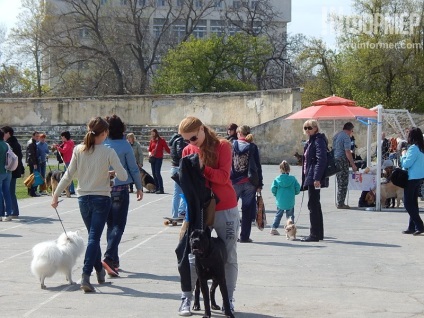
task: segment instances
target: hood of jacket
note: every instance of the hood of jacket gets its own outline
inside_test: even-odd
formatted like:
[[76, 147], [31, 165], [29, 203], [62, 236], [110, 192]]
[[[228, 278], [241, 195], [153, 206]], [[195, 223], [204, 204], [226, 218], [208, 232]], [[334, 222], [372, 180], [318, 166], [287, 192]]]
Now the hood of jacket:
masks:
[[277, 180], [275, 180], [278, 186], [278, 187], [283, 188], [293, 187], [294, 182], [295, 184], [296, 179], [291, 177], [289, 174], [281, 174], [280, 176], [275, 179]]
[[237, 155], [243, 154], [248, 152], [250, 148], [250, 143], [246, 142], [247, 141], [235, 140], [233, 144], [233, 150]]

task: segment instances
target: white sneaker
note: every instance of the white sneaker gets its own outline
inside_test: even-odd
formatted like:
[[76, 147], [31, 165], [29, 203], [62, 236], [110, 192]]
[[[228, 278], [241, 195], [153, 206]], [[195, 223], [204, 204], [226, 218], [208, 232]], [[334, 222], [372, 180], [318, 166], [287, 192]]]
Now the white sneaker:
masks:
[[6, 217], [2, 217], [2, 221], [4, 222], [8, 221], [12, 221], [12, 217], [10, 216], [4, 216]]
[[190, 316], [192, 315], [191, 310], [191, 300], [187, 298], [183, 298], [179, 310], [179, 315], [182, 316]]
[[280, 234], [277, 229], [271, 229], [270, 234], [273, 235], [280, 235]]

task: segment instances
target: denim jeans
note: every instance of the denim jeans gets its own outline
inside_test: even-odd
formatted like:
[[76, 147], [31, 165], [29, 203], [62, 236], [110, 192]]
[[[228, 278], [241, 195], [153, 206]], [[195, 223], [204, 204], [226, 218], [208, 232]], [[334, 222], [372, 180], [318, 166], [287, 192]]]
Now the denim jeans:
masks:
[[[180, 213], [181, 215], [181, 212], [186, 212], [187, 210], [186, 204], [184, 200], [183, 200], [181, 196], [183, 193], [181, 188], [176, 181], [175, 183], [174, 181], [174, 190], [172, 202], [172, 216], [173, 218], [177, 218]], [[179, 167], [171, 167], [171, 176], [175, 175], [174, 174], [179, 172]]]
[[111, 191], [111, 206], [107, 220], [107, 248], [104, 257], [114, 262], [119, 263], [118, 247], [125, 229], [128, 214], [129, 204], [129, 193], [128, 186], [125, 190], [115, 191]]
[[[69, 187], [70, 194], [71, 192], [72, 194], [75, 193], [75, 190], [73, 181], [72, 181]], [[69, 166], [70, 162], [69, 163], [65, 163], [65, 172], [68, 166]]]
[[272, 226], [273, 229], [277, 229], [279, 227], [282, 217], [284, 214], [285, 211], [286, 213], [286, 217], [287, 219], [291, 218], [293, 221], [294, 223], [294, 208], [293, 208], [289, 210], [285, 210], [279, 209], [277, 207], [277, 212], [274, 218], [274, 220]]
[[249, 182], [239, 183], [233, 185], [235, 191], [237, 195], [237, 200], [241, 197], [242, 204], [241, 208], [242, 216], [240, 238], [240, 240], [244, 241], [250, 238], [251, 229], [251, 225], [252, 221], [256, 218], [256, 188], [253, 184]]
[[408, 230], [411, 231], [424, 231], [424, 225], [419, 213], [418, 199], [420, 186], [421, 182], [421, 179], [413, 179], [408, 181], [407, 185], [404, 189], [404, 205], [410, 217], [409, 221]]
[[101, 271], [102, 267], [101, 258], [100, 240], [111, 206], [111, 198], [107, 196], [93, 195], [88, 195], [84, 196], [78, 197], [78, 201], [81, 215], [88, 232], [88, 241], [84, 260], [83, 273], [90, 276], [94, 266], [97, 272]]
[[1, 174], [0, 175], [0, 216], [10, 216], [12, 213], [12, 204], [10, 192], [10, 184], [12, 177], [12, 173], [10, 172], [6, 172]]
[[152, 175], [154, 179], [157, 191], [164, 191], [163, 180], [161, 174], [161, 170], [163, 159], [164, 158], [156, 158], [156, 159], [153, 164], [152, 162], [151, 165]]
[[10, 193], [12, 208], [12, 215], [17, 216], [19, 215], [19, 208], [17, 199], [16, 194], [16, 182], [17, 178], [13, 178], [12, 176], [10, 184]]

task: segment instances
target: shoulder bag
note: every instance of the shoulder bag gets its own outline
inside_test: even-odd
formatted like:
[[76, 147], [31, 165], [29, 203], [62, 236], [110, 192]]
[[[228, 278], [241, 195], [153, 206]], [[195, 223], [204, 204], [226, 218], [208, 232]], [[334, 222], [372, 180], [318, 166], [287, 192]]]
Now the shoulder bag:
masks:
[[327, 178], [334, 175], [342, 170], [340, 168], [336, 163], [336, 161], [334, 155], [334, 149], [330, 150], [330, 152], [327, 148], [327, 163], [324, 175]]
[[390, 180], [393, 184], [399, 187], [404, 188], [407, 186], [408, 180], [408, 171], [400, 168], [395, 168], [392, 173]]

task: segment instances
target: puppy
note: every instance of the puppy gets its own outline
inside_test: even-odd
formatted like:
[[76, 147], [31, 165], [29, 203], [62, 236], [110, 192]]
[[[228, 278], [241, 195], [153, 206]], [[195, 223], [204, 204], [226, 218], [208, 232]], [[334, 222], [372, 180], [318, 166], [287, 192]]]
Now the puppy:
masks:
[[203, 317], [207, 318], [211, 317], [211, 311], [209, 295], [208, 279], [214, 279], [218, 284], [223, 300], [223, 304], [226, 317], [235, 318], [231, 311], [228, 293], [225, 276], [225, 265], [227, 258], [226, 248], [224, 242], [219, 238], [212, 238], [210, 230], [208, 227], [204, 230], [195, 230], [191, 233], [189, 243], [190, 243], [191, 251], [195, 256], [196, 270], [202, 293], [204, 302], [205, 312]]
[[[47, 175], [46, 176], [46, 187], [51, 190], [52, 194], [53, 196], [53, 194], [56, 189], [58, 184], [63, 176], [65, 172], [60, 170], [52, 170], [54, 171], [49, 171]], [[68, 185], [65, 189], [66, 195], [69, 199], [71, 196]], [[60, 193], [59, 196], [61, 195]]]
[[297, 165], [302, 165], [302, 155], [300, 155], [297, 151], [294, 155], [295, 158], [296, 156], [297, 161]]
[[156, 187], [155, 185], [154, 178], [148, 173], [143, 169], [140, 169], [140, 173], [141, 177], [142, 186], [148, 190], [148, 192], [152, 193], [156, 191]]
[[75, 284], [72, 280], [72, 269], [74, 266], [78, 257], [84, 252], [84, 241], [78, 232], [68, 232], [66, 233], [62, 233], [56, 241], [48, 241], [39, 243], [34, 246], [32, 250], [33, 258], [31, 264], [31, 270], [32, 274], [38, 277], [41, 284], [41, 289], [46, 289], [46, 285], [44, 283], [46, 277], [51, 277], [58, 271], [64, 273], [69, 284]]
[[382, 206], [388, 207], [386, 204], [386, 200], [390, 198], [395, 198], [396, 200], [396, 207], [400, 207], [400, 203], [401, 199], [403, 202], [404, 189], [395, 185], [391, 182], [381, 184], [381, 196], [380, 201]]
[[287, 240], [296, 240], [296, 236], [297, 230], [296, 226], [291, 218], [288, 218], [286, 224], [284, 228], [285, 230]]

